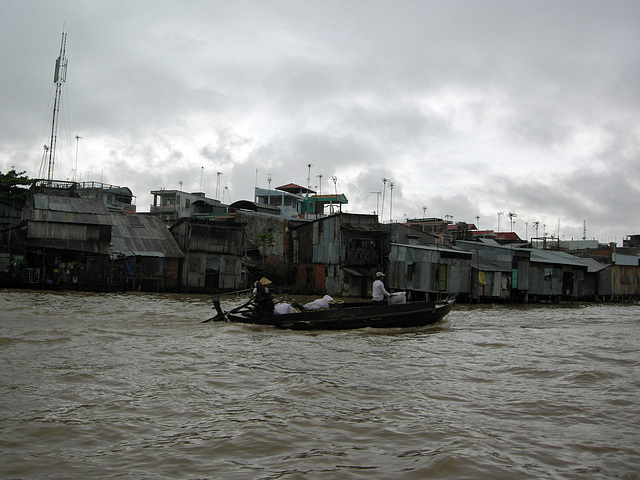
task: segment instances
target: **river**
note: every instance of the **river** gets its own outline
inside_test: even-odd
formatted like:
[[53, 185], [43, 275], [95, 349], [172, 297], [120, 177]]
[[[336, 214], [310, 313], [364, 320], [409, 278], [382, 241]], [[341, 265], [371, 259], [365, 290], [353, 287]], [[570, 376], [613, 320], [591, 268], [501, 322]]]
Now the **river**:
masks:
[[200, 323], [213, 314], [208, 296], [134, 293], [117, 294], [0, 290], [0, 479], [384, 479], [640, 479], [640, 305], [521, 306], [459, 306], [439, 325], [407, 330], [362, 330], [327, 332], [302, 332], [227, 323]]

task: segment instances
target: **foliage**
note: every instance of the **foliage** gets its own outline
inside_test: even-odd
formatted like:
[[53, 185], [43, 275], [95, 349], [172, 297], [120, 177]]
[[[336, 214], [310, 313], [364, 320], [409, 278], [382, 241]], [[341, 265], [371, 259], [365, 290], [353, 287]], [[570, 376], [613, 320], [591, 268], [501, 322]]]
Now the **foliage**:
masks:
[[253, 240], [254, 243], [258, 248], [268, 246], [272, 246], [276, 243], [275, 242], [273, 235], [270, 233], [263, 233], [255, 236]]
[[462, 222], [458, 222], [456, 225], [456, 229], [454, 235], [456, 240], [473, 240], [473, 234], [469, 227], [468, 223]]
[[295, 264], [287, 263], [258, 263], [249, 266], [249, 271], [252, 278], [258, 279], [265, 277], [272, 281], [274, 286], [280, 290], [287, 286], [295, 285], [297, 267]]
[[253, 240], [254, 245], [261, 251], [264, 263], [266, 253], [266, 248], [271, 247], [275, 245], [275, 241], [273, 235], [270, 233], [263, 233], [255, 236]]
[[4, 174], [0, 170], [0, 200], [20, 208], [24, 206], [28, 196], [29, 188], [33, 182], [24, 172], [17, 172], [13, 169]]

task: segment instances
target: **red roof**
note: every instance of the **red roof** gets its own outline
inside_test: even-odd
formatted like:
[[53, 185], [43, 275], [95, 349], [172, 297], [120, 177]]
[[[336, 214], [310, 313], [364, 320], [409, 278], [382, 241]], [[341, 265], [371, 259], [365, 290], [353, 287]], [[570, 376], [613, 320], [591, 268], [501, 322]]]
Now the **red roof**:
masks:
[[312, 190], [307, 188], [293, 183], [291, 183], [278, 187], [276, 187], [276, 190], [287, 191], [285, 192], [294, 193], [316, 193], [316, 192]]
[[507, 240], [521, 240], [519, 236], [514, 232], [496, 232], [496, 235], [498, 239]]

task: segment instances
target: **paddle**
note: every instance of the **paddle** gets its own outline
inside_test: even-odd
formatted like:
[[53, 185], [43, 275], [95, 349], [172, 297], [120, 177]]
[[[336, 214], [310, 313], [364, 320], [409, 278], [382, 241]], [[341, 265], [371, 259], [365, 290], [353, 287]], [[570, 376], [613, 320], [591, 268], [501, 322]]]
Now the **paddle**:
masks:
[[218, 314], [215, 316], [205, 320], [200, 323], [206, 323], [212, 321], [223, 321], [226, 316], [223, 312], [222, 314]]
[[[227, 312], [224, 312], [221, 308], [219, 299], [213, 299], [214, 307], [218, 312], [215, 316], [201, 322], [202, 323], [206, 323], [210, 321], [222, 321], [226, 320], [227, 316]], [[240, 310], [246, 307], [254, 301], [254, 298], [251, 298], [250, 300], [243, 304], [235, 308], [228, 312], [230, 314], [235, 313]]]

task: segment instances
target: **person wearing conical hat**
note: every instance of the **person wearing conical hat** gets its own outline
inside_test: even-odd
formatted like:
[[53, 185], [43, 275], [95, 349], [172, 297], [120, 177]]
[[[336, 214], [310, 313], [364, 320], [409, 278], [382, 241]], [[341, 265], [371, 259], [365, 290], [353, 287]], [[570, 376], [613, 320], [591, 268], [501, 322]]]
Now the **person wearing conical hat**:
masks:
[[254, 295], [254, 299], [257, 313], [273, 313], [274, 307], [273, 296], [271, 295], [267, 286], [273, 283], [270, 280], [264, 277], [261, 278], [261, 279], [255, 282], [255, 287], [253, 291]]

